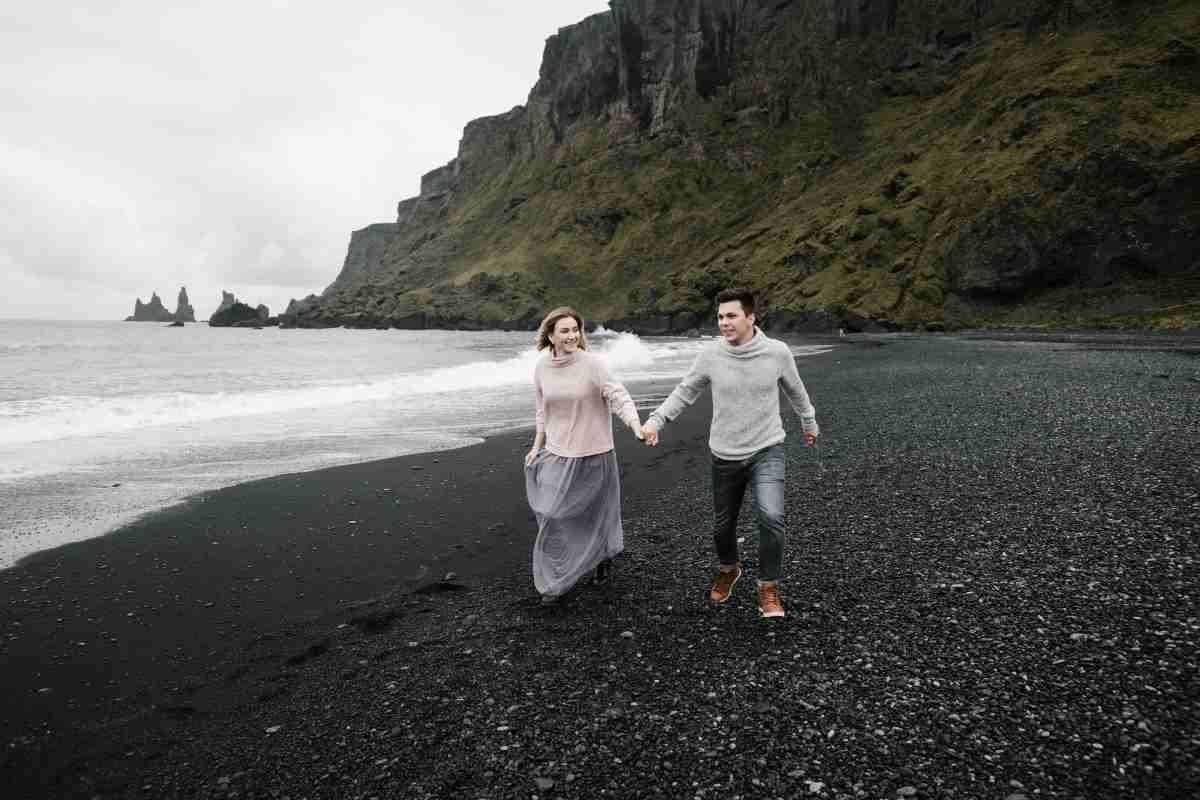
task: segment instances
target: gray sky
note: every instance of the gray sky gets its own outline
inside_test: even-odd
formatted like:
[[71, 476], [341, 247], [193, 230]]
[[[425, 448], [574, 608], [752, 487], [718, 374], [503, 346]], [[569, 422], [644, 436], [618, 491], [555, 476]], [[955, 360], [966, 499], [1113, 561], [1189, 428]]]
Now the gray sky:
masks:
[[116, 3], [45, 1], [0, 9], [0, 215], [1, 318], [121, 319], [156, 289], [172, 311], [179, 287], [185, 284], [199, 319], [208, 318], [226, 288], [244, 301], [282, 311], [289, 298], [321, 291], [339, 271], [352, 229], [393, 219], [396, 201], [417, 194], [421, 174], [453, 158], [465, 122], [522, 104], [536, 80], [544, 40], [560, 27], [607, 9], [607, 0], [468, 0], [462, 2], [350, 0], [335, 4], [276, 0], [211, 0], [204, 4], [149, 0]]

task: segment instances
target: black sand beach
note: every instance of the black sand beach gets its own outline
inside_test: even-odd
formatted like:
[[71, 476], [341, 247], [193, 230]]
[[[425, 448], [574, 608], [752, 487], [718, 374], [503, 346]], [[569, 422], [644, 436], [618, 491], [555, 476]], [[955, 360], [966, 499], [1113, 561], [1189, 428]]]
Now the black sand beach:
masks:
[[[819, 451], [804, 449], [790, 413], [786, 620], [758, 621], [749, 579], [721, 609], [702, 602], [712, 567], [707, 490], [707, 406], [693, 408], [650, 451], [619, 432], [627, 547], [611, 585], [582, 588], [558, 608], [540, 608], [527, 573], [532, 536], [520, 465], [530, 435], [500, 436], [475, 447], [270, 479], [216, 492], [105, 537], [41, 554], [0, 575], [4, 735], [0, 779], [11, 797], [1149, 797], [1192, 797], [1200, 793], [1200, 572], [1200, 347], [1195, 341], [1133, 336], [1066, 342], [894, 336], [858, 338], [800, 365], [825, 434]], [[751, 578], [757, 557], [751, 515], [742, 514]]]

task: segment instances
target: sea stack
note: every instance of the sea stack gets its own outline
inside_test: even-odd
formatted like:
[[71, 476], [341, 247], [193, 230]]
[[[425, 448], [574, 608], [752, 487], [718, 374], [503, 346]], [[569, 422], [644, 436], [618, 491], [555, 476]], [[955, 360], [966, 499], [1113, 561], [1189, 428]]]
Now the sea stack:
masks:
[[143, 304], [139, 296], [136, 300], [133, 315], [127, 317], [125, 321], [140, 321], [171, 322], [175, 319], [174, 315], [165, 308], [156, 292], [153, 292], [149, 303]]
[[237, 302], [236, 296], [232, 293], [222, 290], [222, 301], [218, 307], [213, 313], [210, 318], [222, 313], [233, 307]]
[[209, 326], [214, 327], [240, 327], [261, 328], [267, 326], [274, 326], [279, 323], [278, 319], [270, 316], [269, 308], [263, 304], [253, 307], [246, 303], [238, 301], [232, 293], [222, 291], [223, 298], [221, 305], [209, 318]]
[[190, 305], [186, 289], [186, 287], [181, 287], [177, 301], [177, 307], [174, 316], [174, 321], [181, 323], [188, 322], [195, 322], [194, 308]]

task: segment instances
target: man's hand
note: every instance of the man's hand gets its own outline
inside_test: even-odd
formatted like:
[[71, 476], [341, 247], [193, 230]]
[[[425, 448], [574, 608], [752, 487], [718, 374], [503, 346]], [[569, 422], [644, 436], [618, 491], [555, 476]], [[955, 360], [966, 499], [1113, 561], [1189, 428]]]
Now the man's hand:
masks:
[[648, 421], [642, 425], [642, 439], [647, 446], [653, 447], [657, 445], [658, 441], [658, 431], [656, 426], [652, 423]]
[[539, 448], [534, 447], [530, 449], [525, 457], [524, 462], [527, 467], [531, 465], [539, 452]]
[[818, 438], [818, 434], [811, 432], [804, 432], [803, 436], [806, 446], [810, 447], [814, 446]]

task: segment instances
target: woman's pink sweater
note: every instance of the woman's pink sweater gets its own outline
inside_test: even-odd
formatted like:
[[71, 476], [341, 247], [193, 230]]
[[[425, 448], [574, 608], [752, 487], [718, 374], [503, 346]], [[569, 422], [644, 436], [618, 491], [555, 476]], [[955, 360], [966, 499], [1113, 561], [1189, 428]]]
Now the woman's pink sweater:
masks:
[[641, 424], [635, 405], [623, 385], [613, 379], [604, 361], [591, 353], [581, 350], [564, 357], [548, 355], [537, 362], [534, 375], [537, 432], [545, 433], [547, 449], [553, 454], [565, 457], [579, 457], [599, 454], [614, 449], [611, 414], [616, 414], [635, 433], [640, 432]]

